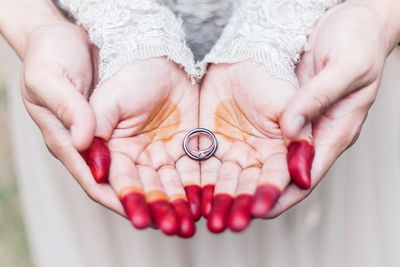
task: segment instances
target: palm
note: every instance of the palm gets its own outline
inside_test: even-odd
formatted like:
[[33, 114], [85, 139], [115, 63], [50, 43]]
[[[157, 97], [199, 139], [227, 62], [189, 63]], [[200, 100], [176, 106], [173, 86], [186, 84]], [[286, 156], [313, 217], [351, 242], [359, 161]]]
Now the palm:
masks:
[[[168, 220], [157, 217], [157, 207], [149, 205], [154, 224], [168, 234], [174, 233], [175, 213], [168, 203], [180, 200], [186, 201], [184, 186], [194, 184], [199, 184], [199, 167], [197, 163], [190, 160], [185, 156], [182, 146], [182, 141], [186, 132], [198, 126], [198, 90], [175, 64], [164, 59], [153, 59], [125, 67], [112, 78], [101, 85], [93, 94], [91, 101], [98, 119], [98, 135], [109, 141], [109, 147], [111, 152], [110, 183], [122, 200], [127, 193], [144, 193], [148, 203], [165, 201], [164, 206], [167, 211], [165, 216]], [[135, 212], [127, 210], [128, 215], [135, 226], [144, 227], [142, 218], [128, 213]], [[127, 204], [123, 202], [126, 208]]]
[[[287, 82], [272, 78], [262, 66], [256, 63], [244, 62], [235, 64], [212, 66], [209, 71], [202, 87], [200, 105], [200, 126], [211, 130], [216, 134], [219, 146], [215, 156], [201, 164], [202, 186], [216, 184], [214, 196], [224, 198], [227, 202], [232, 201], [232, 197], [236, 197], [230, 212], [227, 224], [233, 230], [242, 230], [247, 224], [250, 217], [250, 200], [257, 187], [263, 185], [271, 198], [271, 202], [261, 206], [253, 206], [251, 213], [265, 213], [273, 203], [278, 195], [290, 181], [287, 164], [287, 149], [279, 127], [278, 118], [289, 99], [296, 93], [296, 89]], [[222, 218], [227, 216], [222, 214], [209, 219], [210, 230], [217, 232], [222, 231], [226, 225]], [[200, 146], [206, 146], [206, 140], [200, 139]], [[227, 213], [228, 209], [221, 212]]]

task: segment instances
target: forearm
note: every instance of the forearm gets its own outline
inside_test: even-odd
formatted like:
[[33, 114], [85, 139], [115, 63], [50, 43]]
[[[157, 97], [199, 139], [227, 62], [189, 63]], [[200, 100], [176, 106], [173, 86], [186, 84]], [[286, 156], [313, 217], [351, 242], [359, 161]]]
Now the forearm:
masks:
[[0, 32], [22, 59], [30, 33], [36, 29], [36, 28], [55, 23], [68, 22], [50, 0], [0, 0]]

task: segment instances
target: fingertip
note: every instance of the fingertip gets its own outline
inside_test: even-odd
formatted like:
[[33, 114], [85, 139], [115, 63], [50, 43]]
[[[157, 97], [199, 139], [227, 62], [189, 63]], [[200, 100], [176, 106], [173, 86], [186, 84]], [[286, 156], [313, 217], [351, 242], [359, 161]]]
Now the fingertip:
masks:
[[302, 115], [298, 113], [294, 112], [289, 109], [289, 110], [285, 111], [282, 116], [280, 121], [280, 125], [282, 132], [282, 133], [285, 138], [290, 140], [297, 139], [302, 129], [306, 124], [306, 118]]
[[210, 231], [214, 233], [220, 233], [224, 231], [226, 229], [227, 225], [227, 219], [230, 208], [232, 204], [233, 200], [232, 196], [231, 196], [227, 194], [219, 194], [214, 197], [214, 199], [212, 205], [211, 211], [208, 217], [207, 222], [207, 226]]
[[93, 110], [95, 121], [95, 136], [101, 137], [105, 140], [109, 140], [111, 137], [115, 127], [118, 123], [120, 118], [120, 113], [119, 115], [120, 110], [117, 106], [116, 101], [114, 99], [112, 94], [104, 94], [105, 90], [102, 88], [97, 88], [90, 99], [90, 104]]
[[278, 199], [280, 195], [280, 191], [276, 186], [270, 185], [261, 185], [257, 187], [251, 207], [251, 213], [253, 217], [259, 218], [263, 218], [267, 215], [274, 205]]
[[303, 140], [299, 141], [293, 141], [289, 144], [288, 149], [288, 157], [287, 155], [288, 162], [288, 166], [289, 172], [292, 178], [292, 181], [300, 188], [305, 190], [311, 188], [311, 171], [312, 163], [314, 158], [315, 152], [314, 146], [307, 141]]
[[92, 143], [87, 150], [81, 153], [82, 156], [89, 167], [94, 178], [97, 183], [104, 183], [108, 182], [108, 179], [111, 162], [111, 157], [109, 149], [106, 142], [102, 138], [95, 137]]
[[96, 119], [92, 110], [86, 100], [82, 105], [82, 110], [73, 114], [74, 119], [70, 127], [70, 132], [75, 148], [79, 151], [83, 151], [89, 148], [92, 142], [93, 138], [95, 134], [96, 126]]
[[176, 214], [179, 219], [180, 224], [180, 228], [178, 234], [179, 236], [183, 238], [187, 238], [192, 237], [195, 233], [195, 228], [196, 230], [194, 219], [188, 202], [182, 199], [174, 200], [171, 204], [174, 209]]
[[170, 203], [164, 200], [160, 200], [149, 203], [151, 215], [156, 227], [160, 229], [164, 234], [169, 235], [174, 235], [178, 233], [180, 229], [179, 226], [179, 221]]
[[208, 216], [211, 211], [213, 198], [214, 190], [214, 185], [207, 185], [203, 187], [201, 193], [201, 211], [202, 215], [204, 218], [208, 218]]
[[200, 202], [201, 196], [201, 190], [200, 186], [196, 185], [190, 185], [184, 187], [186, 194], [194, 220], [197, 221], [201, 218], [201, 200]]
[[251, 195], [245, 194], [241, 194], [243, 195], [238, 195], [234, 200], [228, 217], [227, 224], [230, 229], [235, 232], [240, 232], [246, 229], [250, 223], [251, 221], [251, 215], [250, 210], [253, 198]]
[[124, 208], [126, 214], [129, 220], [131, 221], [132, 225], [138, 229], [144, 229], [150, 226], [151, 220], [150, 213], [146, 203], [145, 198], [143, 194], [134, 192], [131, 192], [121, 197], [121, 202]]

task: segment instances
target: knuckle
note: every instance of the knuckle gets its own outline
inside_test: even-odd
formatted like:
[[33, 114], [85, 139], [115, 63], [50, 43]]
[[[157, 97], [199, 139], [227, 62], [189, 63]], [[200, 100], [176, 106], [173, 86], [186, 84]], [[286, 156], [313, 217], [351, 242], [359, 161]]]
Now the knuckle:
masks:
[[324, 114], [325, 110], [329, 105], [331, 101], [329, 96], [324, 93], [318, 93], [320, 94], [315, 94], [313, 95], [311, 100], [315, 108], [315, 109], [318, 113], [320, 115]]

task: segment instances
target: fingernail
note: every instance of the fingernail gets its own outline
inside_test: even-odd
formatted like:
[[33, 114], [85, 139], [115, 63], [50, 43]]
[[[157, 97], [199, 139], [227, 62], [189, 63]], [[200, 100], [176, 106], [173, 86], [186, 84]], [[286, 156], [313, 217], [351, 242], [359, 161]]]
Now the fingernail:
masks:
[[227, 219], [230, 208], [232, 204], [233, 200], [232, 196], [231, 196], [227, 194], [219, 194], [214, 197], [212, 204], [212, 207], [208, 217], [207, 224], [209, 230], [214, 233], [218, 233], [222, 232], [226, 229], [227, 223]]
[[201, 190], [200, 186], [196, 185], [190, 185], [184, 187], [186, 194], [194, 220], [197, 221], [200, 219], [201, 215], [201, 204], [200, 200], [201, 194]]
[[155, 201], [148, 204], [151, 214], [154, 223], [156, 227], [160, 229], [161, 231], [167, 235], [173, 235], [179, 233], [179, 222], [177, 217], [170, 203], [164, 200], [158, 200], [160, 201]]
[[189, 205], [187, 201], [180, 199], [173, 201], [171, 204], [180, 222], [180, 228], [178, 234], [179, 236], [184, 238], [188, 238], [194, 235], [195, 231], [195, 224], [191, 210]]
[[106, 183], [108, 180], [110, 166], [111, 162], [111, 158], [109, 149], [106, 142], [102, 138], [95, 137], [90, 147], [85, 151], [81, 153], [82, 156], [86, 162], [89, 167], [94, 178], [97, 183]]
[[205, 218], [207, 218], [211, 210], [213, 198], [214, 190], [214, 185], [207, 185], [202, 188], [201, 197], [201, 208], [202, 216]]
[[247, 194], [241, 194], [236, 197], [233, 202], [231, 210], [230, 210], [228, 219], [227, 224], [229, 228], [233, 231], [238, 232], [243, 231], [249, 224], [251, 219], [251, 215], [250, 211], [252, 202], [252, 196]]
[[293, 130], [296, 134], [300, 132], [300, 130], [304, 127], [305, 123], [305, 119], [304, 117], [300, 115], [296, 115], [291, 121], [291, 125]]
[[289, 144], [288, 151], [288, 157], [287, 155], [289, 172], [291, 176], [292, 180], [299, 188], [304, 189], [309, 189], [311, 186], [311, 168], [315, 153], [314, 146], [308, 142], [303, 140], [301, 141], [294, 141]]
[[135, 228], [142, 229], [149, 227], [151, 223], [151, 219], [148, 207], [146, 203], [144, 195], [140, 193], [134, 192], [129, 193], [125, 194], [121, 197], [121, 202], [129, 219]]
[[258, 186], [254, 195], [254, 197], [251, 208], [251, 215], [257, 218], [264, 218], [275, 204], [277, 200], [280, 195], [280, 191], [277, 187], [270, 185], [262, 185]]

